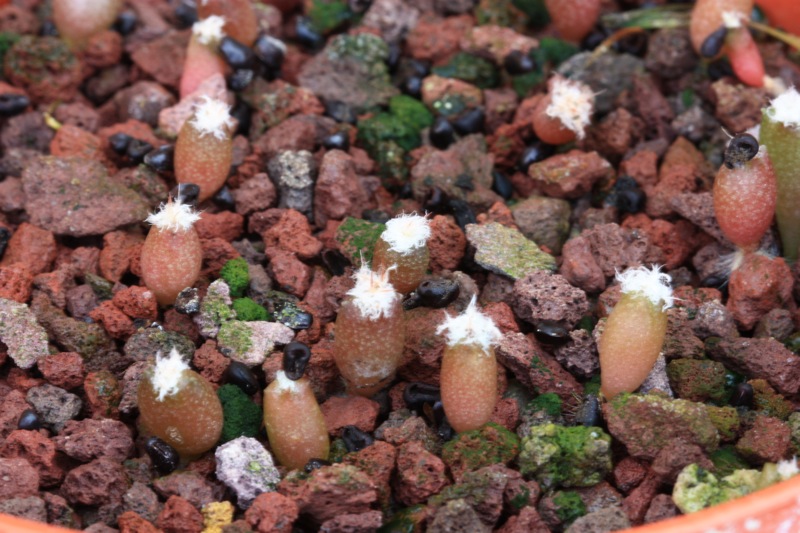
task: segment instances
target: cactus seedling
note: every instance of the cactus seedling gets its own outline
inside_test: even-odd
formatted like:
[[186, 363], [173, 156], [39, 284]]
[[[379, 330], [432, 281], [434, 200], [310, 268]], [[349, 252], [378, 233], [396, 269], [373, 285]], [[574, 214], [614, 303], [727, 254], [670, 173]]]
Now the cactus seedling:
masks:
[[654, 365], [662, 348], [666, 334], [667, 322], [666, 310], [673, 305], [672, 289], [669, 284], [671, 280], [670, 276], [660, 271], [660, 267], [656, 266], [651, 269], [645, 267], [631, 268], [616, 276], [621, 285], [622, 296], [610, 314], [598, 344], [601, 374], [601, 391], [608, 400], [623, 392], [633, 392], [642, 384]]
[[213, 196], [224, 184], [229, 174], [233, 155], [232, 130], [233, 120], [230, 114], [228, 105], [224, 102], [206, 97], [204, 101], [198, 105], [192, 118], [186, 121], [180, 131], [175, 146], [174, 167], [177, 183], [195, 183], [201, 188], [197, 202], [201, 202]]
[[167, 357], [156, 355], [156, 365], [145, 372], [138, 389], [139, 421], [143, 431], [158, 437], [171, 446], [183, 457], [191, 457], [199, 455], [212, 448], [220, 438], [223, 425], [223, 413], [221, 404], [212, 386], [199, 374], [191, 370], [177, 350], [173, 349]]
[[366, 264], [355, 273], [356, 284], [347, 294], [341, 305], [335, 324], [334, 356], [336, 364], [346, 383], [349, 392], [364, 396], [370, 396], [388, 384], [393, 378], [403, 352], [405, 337], [405, 324], [402, 307], [402, 298], [389, 281], [389, 270], [374, 272]]
[[215, 74], [225, 74], [226, 65], [219, 52], [219, 44], [225, 36], [223, 30], [226, 20], [221, 16], [211, 16], [194, 24], [192, 28], [192, 35], [187, 50], [179, 91], [181, 99], [191, 94], [206, 80]]
[[312, 353], [304, 343], [292, 342], [284, 347], [283, 370], [276, 372], [276, 377], [265, 390], [263, 401], [264, 419], [271, 448], [280, 464], [291, 469], [301, 469], [312, 459], [327, 460], [329, 452], [329, 440], [327, 426], [308, 379], [302, 376]]
[[769, 107], [764, 110], [760, 133], [760, 137], [767, 150], [774, 168], [777, 185], [776, 219], [782, 242], [784, 256], [789, 262], [797, 261], [800, 244], [800, 95], [793, 87], [775, 99]]
[[254, 11], [251, 0], [199, 0], [197, 7], [198, 15], [202, 19], [218, 16], [225, 19], [223, 30], [225, 34], [248, 47], [252, 46], [258, 35], [257, 17]]
[[[429, 261], [429, 253], [426, 242], [431, 233], [427, 217], [412, 214], [398, 216], [386, 223], [386, 229], [377, 240], [374, 248], [373, 263], [376, 269], [389, 271], [389, 281], [400, 294], [408, 294], [418, 286], [426, 272]], [[389, 270], [393, 264], [397, 267]]]
[[565, 39], [576, 43], [580, 41], [592, 31], [600, 15], [601, 0], [545, 0], [545, 4], [553, 22], [560, 35]]
[[720, 169], [714, 182], [713, 195], [715, 215], [725, 236], [745, 253], [756, 251], [760, 240], [772, 223], [777, 199], [777, 187], [775, 175], [770, 159], [765, 150], [760, 148], [757, 140], [751, 135], [745, 133], [735, 136], [730, 142], [725, 152], [724, 164]]
[[202, 250], [199, 237], [193, 225], [200, 217], [191, 207], [171, 198], [159, 211], [149, 216], [145, 221], [153, 225], [143, 245], [141, 255], [141, 276], [144, 283], [155, 296], [159, 304], [166, 306], [174, 303], [180, 291], [194, 284], [198, 277], [202, 264]]
[[540, 140], [546, 143], [556, 145], [563, 144], [584, 138], [586, 127], [590, 124], [593, 112], [594, 102], [594, 94], [588, 86], [578, 81], [572, 81], [560, 76], [555, 76], [548, 81], [548, 94], [537, 105], [534, 111], [533, 122], [533, 130]]
[[53, 0], [52, 4], [53, 14], [53, 21], [61, 37], [73, 51], [82, 50], [93, 36], [109, 28], [117, 18], [122, 6], [122, 0], [96, 0], [89, 2], [85, 0]]
[[447, 341], [443, 356], [440, 382], [442, 403], [448, 420], [453, 429], [459, 433], [476, 429], [489, 421], [497, 401], [497, 363], [493, 346], [500, 338], [501, 333], [492, 320], [478, 310], [474, 295], [466, 310], [461, 315], [448, 317], [437, 329], [437, 334], [445, 333]]

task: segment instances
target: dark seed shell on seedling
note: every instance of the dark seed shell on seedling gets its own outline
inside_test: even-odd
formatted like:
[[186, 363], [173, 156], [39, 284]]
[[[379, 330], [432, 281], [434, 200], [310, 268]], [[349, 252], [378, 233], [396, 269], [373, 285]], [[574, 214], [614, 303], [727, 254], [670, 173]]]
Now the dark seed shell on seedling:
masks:
[[5, 117], [11, 117], [22, 113], [30, 104], [30, 100], [25, 94], [5, 93], [0, 95], [0, 116]]
[[231, 361], [228, 366], [225, 372], [225, 376], [228, 383], [235, 385], [248, 395], [253, 395], [261, 389], [259, 382], [252, 370], [244, 364], [238, 361]]
[[241, 100], [237, 100], [230, 113], [232, 117], [236, 119], [238, 124], [236, 134], [247, 135], [250, 129], [252, 113], [251, 107]]
[[170, 445], [158, 437], [153, 436], [148, 438], [145, 444], [145, 450], [152, 462], [154, 467], [162, 474], [168, 474], [175, 470], [179, 465], [180, 459], [178, 452]]
[[133, 138], [127, 146], [126, 154], [131, 161], [135, 164], [143, 162], [145, 155], [154, 149], [153, 145], [145, 141]]
[[308, 461], [304, 467], [304, 471], [307, 473], [311, 473], [311, 472], [324, 466], [329, 466], [333, 463], [324, 459], [313, 458]]
[[598, 397], [593, 394], [587, 394], [583, 401], [577, 409], [575, 416], [575, 424], [589, 427], [599, 425], [600, 419], [600, 405]]
[[340, 276], [344, 274], [347, 267], [351, 265], [350, 261], [342, 254], [337, 250], [329, 249], [324, 251], [323, 251], [321, 256], [323, 263], [328, 269], [333, 276]]
[[432, 187], [428, 193], [423, 203], [423, 207], [425, 211], [434, 213], [443, 214], [448, 211], [447, 195], [438, 187]]
[[536, 64], [533, 58], [528, 54], [526, 54], [518, 50], [513, 50], [503, 59], [503, 65], [507, 72], [512, 75], [521, 75], [531, 72], [536, 69]]
[[642, 211], [645, 206], [646, 196], [638, 184], [632, 177], [623, 175], [615, 183], [612, 189], [606, 197], [604, 201], [605, 205], [616, 207], [621, 212], [634, 214]]
[[708, 63], [707, 69], [707, 73], [711, 81], [716, 81], [724, 77], [735, 76], [732, 67], [727, 59], [722, 58]]
[[399, 87], [402, 92], [408, 96], [417, 97], [421, 95], [422, 84], [423, 78], [420, 76], [409, 76], [402, 80]]
[[731, 406], [738, 407], [752, 408], [754, 399], [754, 388], [748, 383], [738, 383], [735, 387], [729, 401]]
[[231, 192], [229, 188], [225, 185], [214, 195], [213, 200], [218, 206], [225, 209], [234, 210], [235, 208], [235, 202]]
[[351, 106], [343, 102], [334, 100], [328, 100], [324, 102], [325, 114], [338, 122], [353, 124], [358, 120]]
[[708, 58], [712, 58], [719, 55], [726, 40], [728, 29], [723, 25], [708, 36], [701, 45], [700, 52], [701, 57]]
[[398, 193], [398, 197], [401, 199], [406, 199], [413, 198], [413, 187], [410, 182], [405, 182], [399, 190]]
[[336, 149], [344, 151], [349, 150], [350, 144], [349, 136], [343, 131], [338, 131], [330, 135], [329, 135], [322, 140], [322, 146], [327, 149]]
[[144, 158], [144, 163], [155, 170], [161, 172], [168, 172], [173, 170], [174, 156], [174, 145], [165, 145], [154, 149], [147, 153]]
[[422, 281], [417, 288], [416, 292], [420, 306], [432, 308], [442, 308], [446, 307], [458, 297], [460, 290], [459, 284], [455, 280], [443, 279], [430, 279]]
[[19, 416], [17, 427], [21, 430], [37, 430], [42, 428], [42, 420], [38, 413], [33, 409], [27, 409]]
[[387, 67], [390, 73], [395, 73], [398, 67], [400, 59], [402, 55], [402, 49], [398, 42], [394, 42], [389, 45], [389, 53], [386, 61]]
[[373, 444], [375, 439], [372, 436], [352, 425], [348, 425], [343, 427], [341, 431], [341, 437], [348, 452], [357, 452]]
[[235, 70], [228, 79], [228, 86], [233, 92], [238, 92], [242, 91], [248, 87], [255, 77], [255, 72], [251, 69], [244, 68]]
[[113, 151], [120, 155], [126, 154], [129, 145], [133, 139], [130, 135], [121, 132], [111, 135], [109, 138], [109, 142], [111, 147]]
[[196, 207], [200, 191], [200, 187], [193, 183], [181, 183], [171, 190], [169, 196], [174, 199], [178, 200], [182, 203]]
[[271, 71], [276, 72], [280, 70], [284, 61], [286, 48], [283, 42], [273, 37], [266, 34], [261, 34], [255, 41], [253, 50], [255, 55], [263, 65]]
[[309, 347], [304, 343], [297, 341], [292, 341], [284, 347], [283, 364], [283, 369], [287, 377], [292, 380], [297, 380], [303, 377], [307, 365], [311, 357], [311, 352]]
[[318, 33], [313, 29], [313, 25], [308, 17], [301, 16], [296, 18], [295, 31], [295, 35], [300, 44], [307, 48], [314, 49], [320, 48], [324, 44], [325, 40], [323, 36]]
[[451, 426], [448, 421], [441, 401], [437, 401], [433, 406], [431, 410], [437, 433], [444, 442], [451, 440], [455, 437], [456, 433]]
[[478, 223], [473, 210], [466, 201], [460, 199], [450, 198], [447, 203], [456, 222], [462, 230], [466, 230], [466, 225]]
[[511, 180], [502, 172], [495, 170], [492, 174], [493, 177], [492, 190], [498, 194], [504, 199], [506, 200], [510, 199], [513, 194], [513, 186]]
[[375, 223], [385, 224], [387, 222], [392, 218], [391, 215], [380, 209], [367, 209], [362, 212], [362, 218], [367, 221]]
[[527, 146], [523, 151], [520, 157], [519, 164], [519, 170], [524, 173], [527, 173], [529, 166], [534, 163], [540, 162], [554, 154], [555, 148], [551, 145], [550, 145], [537, 140]]
[[447, 149], [455, 140], [455, 131], [451, 123], [443, 116], [438, 116], [434, 121], [429, 131], [429, 137], [432, 145], [441, 150]]
[[485, 123], [485, 113], [483, 107], [477, 107], [468, 110], [462, 114], [453, 121], [453, 126], [458, 133], [462, 135], [467, 135], [475, 133], [479, 133], [483, 131]]
[[582, 50], [594, 50], [610, 35], [609, 31], [603, 26], [597, 26], [581, 41], [580, 46]]
[[405, 388], [403, 394], [403, 399], [407, 407], [413, 411], [421, 412], [425, 404], [433, 405], [441, 400], [441, 395], [439, 387], [433, 385], [417, 382], [411, 382]]
[[644, 56], [647, 51], [648, 37], [646, 32], [638, 32], [626, 36], [614, 43], [612, 48], [619, 53], [623, 53], [640, 57]]
[[255, 56], [253, 50], [231, 37], [226, 36], [220, 41], [219, 50], [226, 63], [235, 69], [244, 69], [253, 67]]
[[757, 154], [759, 150], [759, 144], [757, 139], [753, 136], [747, 133], [739, 133], [729, 143], [724, 153], [724, 163], [727, 168], [731, 169], [738, 168], [742, 168], [744, 164], [754, 158]]
[[534, 332], [536, 339], [543, 343], [554, 345], [563, 344], [569, 340], [569, 330], [565, 327], [560, 322], [552, 320], [542, 320], [537, 323]]
[[135, 12], [131, 10], [124, 10], [118, 17], [113, 27], [115, 31], [116, 31], [123, 36], [129, 35], [135, 28], [138, 21], [138, 18]]
[[198, 21], [198, 15], [195, 2], [184, 0], [175, 8], [175, 16], [177, 20], [179, 29], [190, 28], [194, 23]]

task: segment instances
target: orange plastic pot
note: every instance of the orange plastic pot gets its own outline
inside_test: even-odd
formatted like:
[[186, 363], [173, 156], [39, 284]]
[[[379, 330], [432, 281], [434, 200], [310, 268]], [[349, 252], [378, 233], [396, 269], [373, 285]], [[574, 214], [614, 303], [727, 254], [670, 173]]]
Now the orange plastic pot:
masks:
[[[723, 533], [782, 532], [791, 533], [800, 531], [800, 476], [791, 479], [745, 497], [696, 513], [649, 525], [631, 529], [629, 533], [707, 533], [714, 532]], [[63, 533], [69, 530], [0, 514], [0, 533]]]

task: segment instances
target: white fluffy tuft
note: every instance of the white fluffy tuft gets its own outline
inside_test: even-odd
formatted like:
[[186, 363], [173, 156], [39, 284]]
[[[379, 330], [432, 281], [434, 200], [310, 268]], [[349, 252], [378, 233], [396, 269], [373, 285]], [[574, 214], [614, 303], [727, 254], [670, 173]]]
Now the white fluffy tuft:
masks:
[[799, 473], [800, 473], [800, 469], [797, 464], [797, 458], [798, 457], [794, 456], [790, 459], [785, 460], [777, 462], [777, 472], [779, 476], [782, 480], [786, 480], [793, 477]]
[[389, 281], [389, 272], [395, 268], [394, 266], [380, 272], [373, 272], [368, 265], [363, 264], [354, 275], [356, 281], [355, 286], [346, 294], [353, 297], [353, 302], [364, 317], [374, 321], [383, 316], [387, 318], [391, 316], [394, 304], [399, 295]]
[[200, 219], [200, 214], [194, 211], [190, 205], [181, 203], [179, 199], [170, 200], [165, 204], [161, 204], [159, 211], [148, 216], [145, 221], [159, 229], [164, 230], [169, 230], [175, 232], [182, 231], [186, 231], [192, 228], [195, 222]]
[[386, 230], [381, 234], [381, 238], [390, 245], [389, 249], [404, 255], [412, 251], [425, 245], [431, 233], [429, 220], [425, 217], [413, 213], [411, 214], [402, 214], [390, 220], [386, 224]]
[[737, 29], [742, 27], [744, 22], [748, 19], [743, 13], [735, 11], [723, 11], [721, 14], [723, 25], [728, 29]]
[[224, 16], [212, 15], [193, 24], [192, 29], [193, 34], [201, 44], [208, 45], [218, 43], [225, 36], [223, 29], [225, 22]]
[[225, 102], [204, 96], [204, 100], [196, 107], [192, 122], [202, 136], [209, 134], [220, 140], [226, 139], [229, 135], [229, 131], [233, 127], [234, 123], [233, 119], [230, 114], [230, 106]]
[[545, 112], [549, 117], [557, 119], [562, 123], [564, 127], [574, 132], [579, 139], [583, 139], [585, 135], [585, 128], [590, 125], [594, 104], [594, 94], [588, 86], [578, 81], [573, 81], [559, 77], [553, 80], [550, 90], [551, 104], [546, 108]]
[[437, 334], [445, 333], [448, 345], [452, 347], [458, 344], [475, 345], [482, 347], [484, 351], [494, 344], [498, 342], [502, 335], [500, 331], [490, 317], [482, 313], [477, 307], [476, 296], [473, 296], [467, 308], [461, 315], [453, 316], [448, 315], [444, 322], [437, 328]]
[[794, 128], [800, 128], [800, 94], [793, 86], [772, 101], [766, 112], [770, 119], [783, 124], [784, 126]]
[[170, 396], [178, 392], [182, 375], [185, 370], [189, 370], [189, 366], [184, 360], [178, 351], [173, 348], [167, 357], [161, 357], [160, 351], [156, 356], [156, 363], [152, 380], [154, 388], [158, 395], [157, 400], [162, 402], [166, 396]]
[[277, 386], [276, 390], [280, 392], [284, 391], [295, 392], [299, 392], [299, 386], [297, 382], [288, 378], [283, 370], [276, 371], [275, 380]]
[[637, 292], [648, 298], [654, 305], [658, 305], [663, 302], [662, 310], [664, 311], [673, 306], [674, 300], [672, 288], [670, 287], [671, 277], [667, 274], [660, 271], [661, 266], [656, 265], [649, 269], [645, 266], [630, 268], [622, 273], [617, 272], [616, 279], [620, 282], [622, 294]]

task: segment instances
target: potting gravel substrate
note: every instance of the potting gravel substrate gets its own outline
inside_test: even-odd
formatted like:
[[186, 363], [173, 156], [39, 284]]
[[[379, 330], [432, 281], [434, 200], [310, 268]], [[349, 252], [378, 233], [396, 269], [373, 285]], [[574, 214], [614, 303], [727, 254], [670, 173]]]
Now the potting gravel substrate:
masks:
[[[800, 7], [786, 0], [700, 0], [695, 3], [631, 0], [0, 0], [0, 532], [20, 526], [8, 516], [96, 533], [399, 532], [603, 533], [693, 514], [794, 478], [800, 446], [800, 93]], [[800, 512], [780, 523], [781, 531], [800, 531]], [[756, 516], [743, 527], [764, 532]]]

